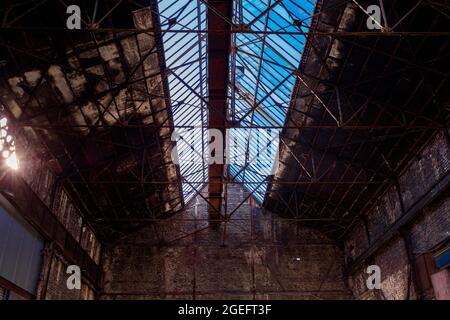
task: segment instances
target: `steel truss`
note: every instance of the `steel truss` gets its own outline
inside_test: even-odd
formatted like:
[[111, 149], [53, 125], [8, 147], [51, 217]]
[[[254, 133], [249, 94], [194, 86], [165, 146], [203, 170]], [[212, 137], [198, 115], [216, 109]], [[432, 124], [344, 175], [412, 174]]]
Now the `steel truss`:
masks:
[[[112, 215], [106, 215], [103, 209], [84, 202], [85, 196], [95, 197], [94, 187], [111, 184], [136, 185], [145, 198], [145, 185], [153, 185], [159, 190], [184, 182], [184, 198], [190, 201], [196, 194], [209, 202], [201, 193], [206, 183], [223, 185], [225, 199], [227, 184], [245, 185], [250, 191], [262, 185], [269, 187], [264, 199], [276, 194], [279, 200], [273, 210], [300, 220], [342, 220], [339, 225], [325, 225], [324, 232], [342, 239], [348, 232], [361, 212], [367, 211], [399, 174], [416, 150], [435, 132], [446, 129], [448, 112], [443, 108], [431, 113], [425, 109], [433, 102], [443, 103], [442, 90], [448, 87], [448, 71], [438, 67], [448, 60], [449, 30], [434, 30], [434, 24], [450, 17], [448, 5], [429, 0], [415, 2], [406, 10], [396, 10], [397, 1], [383, 4], [383, 22], [379, 31], [363, 31], [367, 15], [364, 11], [365, 0], [319, 1], [315, 10], [303, 21], [283, 17], [285, 25], [277, 31], [268, 27], [269, 17], [280, 12], [288, 1], [269, 1], [249, 23], [215, 14], [228, 26], [207, 30], [204, 12], [215, 10], [207, 1], [198, 0], [195, 10], [196, 21], [188, 21], [193, 13], [186, 11], [186, 1], [173, 1], [173, 9], [160, 14], [162, 24], [143, 28], [119, 26], [117, 14], [120, 9], [130, 13], [145, 7], [138, 1], [94, 1], [91, 6], [82, 3], [83, 29], [68, 32], [64, 25], [46, 25], [43, 16], [39, 25], [30, 25], [26, 17], [39, 15], [39, 7], [50, 4], [58, 9], [60, 21], [65, 21], [65, 4], [61, 1], [40, 0], [6, 4], [0, 9], [1, 33], [0, 46], [8, 63], [21, 66], [15, 55], [26, 56], [43, 75], [50, 65], [59, 64], [65, 72], [79, 72], [95, 81], [106, 81], [107, 88], [91, 99], [96, 99], [111, 94], [112, 98], [107, 105], [97, 105], [98, 120], [92, 124], [64, 124], [52, 123], [50, 115], [60, 108], [80, 108], [86, 97], [79, 97], [69, 104], [42, 107], [39, 113], [30, 112], [30, 103], [39, 98], [34, 95], [49, 79], [44, 76], [21, 107], [25, 112], [17, 119], [7, 104], [12, 119], [11, 126], [17, 131], [33, 129], [39, 137], [48, 153], [55, 159], [62, 157], [44, 137], [50, 133], [63, 137], [74, 135], [74, 130], [89, 129], [88, 137], [100, 144], [112, 144], [93, 135], [99, 130], [114, 129], [123, 131], [125, 135], [135, 129], [139, 131], [141, 141], [143, 164], [134, 181], [86, 179], [83, 173], [90, 168], [80, 166], [67, 146], [62, 147], [67, 160], [61, 176], [76, 194], [82, 208], [91, 217], [101, 214], [103, 220], [120, 221], [120, 210], [128, 210], [125, 202], [121, 208], [110, 205]], [[282, 163], [287, 167], [303, 167], [292, 182], [276, 177], [255, 181], [247, 177], [252, 171], [252, 163], [249, 158], [247, 163], [232, 174], [225, 172], [218, 181], [208, 181], [204, 164], [179, 173], [176, 181], [158, 179], [157, 171], [166, 165], [163, 160], [155, 167], [147, 157], [153, 147], [163, 155], [173, 129], [200, 129], [199, 136], [203, 159], [206, 142], [203, 132], [208, 126], [207, 111], [213, 110], [208, 85], [213, 79], [207, 75], [207, 60], [213, 49], [205, 45], [206, 37], [231, 37], [227, 114], [209, 113], [224, 123], [215, 123], [214, 128], [280, 129], [283, 148], [292, 160]], [[160, 39], [144, 56], [140, 54], [138, 63], [128, 70], [123, 81], [116, 83], [107, 74], [99, 75], [82, 66], [78, 68], [63, 63], [64, 57], [50, 59], [25, 42], [19, 44], [11, 40], [11, 36], [18, 35], [28, 41], [32, 32], [50, 35], [56, 39], [62, 35], [71, 39], [71, 50], [78, 58], [86, 52], [110, 44], [119, 44], [123, 39], [150, 36]], [[116, 99], [121, 90], [141, 90], [135, 86], [143, 81], [163, 78], [169, 82], [162, 95], [156, 95], [146, 88], [139, 94], [146, 99], [163, 98], [172, 109], [163, 122], [148, 124], [133, 123], [126, 113], [119, 113], [116, 125], [104, 124], [102, 119], [117, 114], [111, 110], [118, 110]], [[308, 74], [301, 63], [282, 62], [267, 58], [262, 47], [269, 46], [271, 37], [305, 38], [305, 55], [314, 54], [320, 58], [320, 73]], [[414, 96], [424, 90], [430, 95], [420, 108], [399, 108], [393, 92], [381, 98], [374, 94], [385, 80], [406, 76], [415, 71], [420, 77], [404, 106], [412, 105]], [[195, 38], [184, 53], [188, 56], [184, 62], [165, 65], [157, 72], [135, 76], [149, 56], [164, 49], [166, 61], [177, 49], [177, 45], [163, 48], [162, 38], [194, 34]], [[332, 71], [329, 66], [332, 43], [344, 44], [348, 49], [341, 65], [351, 64], [352, 51], [365, 52], [366, 58], [359, 73], [351, 84], [345, 82], [346, 68], [341, 68], [336, 78], [331, 81], [317, 75]], [[290, 79], [286, 77], [279, 81], [269, 80], [271, 90], [264, 86], [262, 65], [275, 70], [282, 70], [295, 80], [293, 92], [289, 92], [288, 101], [277, 91]], [[245, 69], [255, 78], [257, 86], [253, 92], [247, 92], [237, 83], [238, 65], [244, 59], [254, 59], [259, 67]], [[345, 8], [353, 8], [360, 19], [359, 31], [339, 30]], [[435, 11], [435, 21], [430, 21], [428, 30], [411, 30], [420, 9]], [[340, 11], [340, 18], [331, 30], [324, 30], [316, 25], [323, 13]], [[173, 114], [182, 114], [185, 109], [199, 114], [201, 125], [191, 122], [176, 124], [172, 122]], [[369, 77], [364, 76], [372, 57], [386, 60], [385, 67]], [[440, 43], [433, 57], [424, 60], [417, 57], [431, 39]], [[107, 226], [108, 232], [97, 225], [95, 230], [105, 237], [110, 233], [125, 234], [127, 230]], [[91, 37], [91, 44], [82, 48], [76, 46], [74, 38], [83, 35]], [[135, 156], [136, 148], [131, 142], [119, 145]], [[160, 138], [146, 141], [144, 130], [150, 130]], [[253, 40], [262, 45], [255, 53], [247, 49]], [[377, 46], [391, 39], [397, 43], [391, 48]], [[368, 143], [373, 149], [361, 161], [360, 157]], [[305, 142], [291, 136], [292, 131], [298, 137], [303, 135], [313, 136]], [[329, 137], [330, 144], [319, 145], [320, 135]], [[286, 104], [263, 104], [275, 97]], [[286, 54], [272, 44], [271, 49], [280, 57]], [[306, 105], [300, 109], [295, 105], [298, 98], [304, 99]], [[409, 136], [414, 141], [405, 149], [400, 148]], [[151, 9], [154, 15], [159, 15], [158, 6], [153, 2]], [[332, 177], [340, 165], [344, 168], [339, 177]], [[374, 113], [369, 122], [363, 115], [369, 110]], [[134, 218], [153, 221], [146, 213]], [[79, 194], [77, 184], [83, 184], [86, 194]], [[234, 2], [236, 12], [243, 9], [239, 0]], [[321, 41], [329, 43], [324, 54], [320, 47]], [[350, 157], [341, 155], [350, 148], [354, 151]], [[178, 96], [169, 86], [177, 82]], [[191, 74], [194, 69], [201, 76], [194, 79]], [[249, 41], [240, 43], [235, 40], [240, 36]], [[281, 116], [277, 118], [271, 110], [279, 110]], [[251, 146], [249, 138], [246, 144], [247, 155]], [[172, 199], [184, 204], [182, 196]], [[44, 116], [49, 124], [38, 123]], [[391, 143], [389, 152], [384, 149], [387, 142]], [[159, 207], [147, 209], [157, 214]], [[265, 123], [254, 121], [259, 117], [265, 119]], [[373, 167], [374, 158], [380, 164]], [[340, 201], [333, 199], [341, 193]], [[405, 49], [411, 58], [405, 58]], [[395, 154], [403, 149], [401, 157]], [[333, 141], [345, 137], [340, 143]], [[367, 86], [373, 86], [368, 93]]]

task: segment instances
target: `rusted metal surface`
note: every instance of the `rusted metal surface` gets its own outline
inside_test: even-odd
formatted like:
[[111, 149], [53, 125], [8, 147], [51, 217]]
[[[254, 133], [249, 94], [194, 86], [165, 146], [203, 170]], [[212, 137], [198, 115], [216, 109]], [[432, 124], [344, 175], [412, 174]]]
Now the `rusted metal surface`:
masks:
[[23, 299], [27, 300], [31, 300], [35, 299], [35, 295], [34, 295], [4, 278], [0, 276], [0, 287], [1, 287], [7, 290], [12, 291], [22, 297]]
[[[425, 49], [430, 38], [424, 36], [416, 39], [398, 38], [393, 42], [381, 37], [374, 41], [366, 41], [359, 37], [346, 37], [332, 36], [327, 40], [309, 37], [298, 73], [299, 80], [295, 88], [286, 123], [281, 136], [287, 143], [280, 148], [280, 168], [271, 181], [265, 200], [266, 207], [285, 215], [291, 215], [294, 207], [301, 217], [338, 217], [341, 223], [335, 225], [318, 223], [310, 224], [341, 241], [359, 218], [362, 212], [367, 212], [383, 191], [393, 184], [391, 177], [399, 174], [417, 152], [431, 136], [443, 128], [439, 118], [449, 116], [444, 106], [448, 95], [448, 64], [442, 56], [448, 48], [448, 41], [443, 38], [436, 38], [434, 50]], [[347, 3], [338, 5], [338, 1], [319, 1], [310, 32], [363, 32], [366, 28], [366, 15], [359, 8]], [[423, 17], [417, 9], [407, 16], [394, 31], [421, 30], [428, 33], [446, 30], [444, 15], [439, 14], [423, 5], [422, 9]], [[388, 4], [388, 10], [401, 17], [409, 10], [407, 6], [397, 1]], [[367, 124], [367, 130], [342, 130], [362, 123]], [[404, 128], [382, 127], [393, 123], [404, 124]], [[302, 168], [315, 173], [309, 177]], [[344, 181], [354, 181], [344, 186], [339, 183]], [[385, 181], [379, 184], [370, 184], [371, 181]], [[337, 184], [320, 183], [335, 180]], [[425, 125], [422, 128], [411, 129], [417, 125]], [[334, 13], [329, 15], [320, 12]], [[389, 32], [379, 34], [394, 34]]]
[[[228, 70], [230, 47], [230, 37], [227, 32], [222, 34], [208, 34], [208, 84], [209, 96], [208, 100], [209, 104], [208, 108], [208, 128], [221, 130], [223, 138], [225, 135], [225, 126], [227, 114], [227, 90], [229, 74]], [[223, 163], [218, 163], [210, 164], [208, 170], [208, 176], [209, 182], [208, 189], [209, 204], [208, 211], [210, 219], [217, 219], [220, 215], [222, 204], [222, 199], [224, 175], [224, 167]], [[207, 3], [207, 29], [214, 32], [216, 30], [231, 30], [232, 1], [228, 0], [209, 0]]]
[[[10, 77], [3, 82], [6, 109], [19, 120], [11, 124], [44, 142], [43, 150], [62, 163], [62, 176], [73, 190], [80, 204], [104, 234], [123, 235], [134, 229], [107, 222], [122, 219], [155, 219], [177, 211], [183, 204], [179, 178], [175, 167], [168, 164], [169, 134], [172, 130], [169, 103], [167, 88], [151, 90], [172, 71], [163, 67], [160, 34], [185, 33], [208, 37], [208, 73], [209, 97], [202, 96], [207, 92], [196, 92], [202, 102], [198, 107], [208, 107], [209, 121], [201, 127], [222, 130], [241, 126], [226, 122], [226, 88], [234, 79], [228, 79], [229, 38], [238, 33], [262, 36], [281, 35], [286, 36], [305, 35], [308, 39], [299, 68], [288, 68], [297, 78], [285, 125], [250, 126], [256, 128], [283, 129], [282, 138], [286, 145], [280, 149], [281, 166], [271, 181], [267, 181], [266, 207], [282, 215], [303, 219], [337, 219], [339, 223], [310, 223], [341, 240], [359, 218], [392, 183], [391, 174], [397, 175], [429, 137], [446, 126], [445, 102], [448, 98], [448, 19], [443, 10], [436, 10], [436, 3], [423, 1], [415, 7], [399, 1], [385, 3], [388, 20], [383, 31], [368, 31], [366, 25], [367, 15], [351, 1], [318, 0], [310, 30], [284, 31], [230, 24], [231, 1], [201, 1], [207, 8], [207, 29], [198, 22], [198, 28], [160, 26], [155, 18], [156, 2], [151, 2], [152, 15], [144, 8], [149, 2], [124, 2], [110, 12], [110, 6], [98, 12], [109, 13], [96, 28], [88, 28], [66, 35], [64, 8], [58, 0], [41, 2], [39, 8], [22, 16], [16, 5], [4, 22], [0, 48], [8, 59], [2, 71]], [[219, 164], [209, 167], [209, 211], [213, 220], [219, 220], [222, 203], [224, 167]], [[54, 13], [52, 25], [33, 25], [27, 15], [39, 15], [46, 11]], [[16, 66], [34, 68], [26, 80], [16, 81]], [[75, 142], [73, 132], [89, 132], [83, 148]], [[283, 1], [272, 2], [259, 17], [270, 16]], [[16, 39], [28, 39], [31, 33], [45, 35], [45, 40], [34, 36], [32, 45]], [[160, 110], [161, 104], [140, 103], [147, 99], [165, 101], [165, 110]], [[90, 88], [98, 86], [103, 90], [91, 90], [79, 95], [79, 88], [85, 84]], [[30, 85], [39, 73], [45, 74], [37, 85]], [[12, 94], [24, 91], [20, 99], [9, 99]], [[247, 113], [259, 108], [254, 96], [253, 104]], [[188, 183], [202, 186], [208, 180], [192, 181]], [[139, 124], [149, 113], [156, 118]], [[125, 116], [131, 108], [134, 114], [130, 121]], [[60, 85], [68, 75], [69, 88]], [[61, 103], [70, 95], [74, 96], [73, 102]], [[55, 75], [60, 75], [60, 84], [55, 84]], [[48, 68], [57, 62], [61, 69]], [[307, 176], [301, 167], [314, 174]], [[152, 48], [158, 57], [152, 59]], [[112, 99], [100, 102], [106, 95]], [[117, 56], [102, 57], [115, 52]], [[71, 52], [67, 60], [65, 49]], [[50, 48], [37, 52], [36, 48]], [[276, 68], [286, 68], [277, 63]], [[131, 20], [135, 11], [136, 21]], [[165, 155], [158, 159], [155, 154]]]
[[[110, 32], [101, 36], [87, 30], [58, 32], [57, 27], [66, 24], [65, 4], [55, 1], [44, 1], [32, 12], [23, 12], [24, 6], [12, 6], [9, 17], [24, 14], [12, 26], [20, 28], [0, 36], [0, 55], [6, 59], [6, 65], [2, 67], [0, 90], [11, 123], [18, 135], [23, 135], [38, 152], [58, 163], [56, 172], [62, 184], [69, 191], [83, 213], [102, 240], [114, 239], [140, 226], [135, 223], [113, 224], [107, 222], [109, 218], [169, 216], [182, 209], [184, 205], [178, 169], [171, 159], [173, 125], [160, 30], [156, 3], [123, 1], [114, 5], [109, 2], [98, 2], [97, 19], [93, 24], [135, 28], [134, 32]], [[35, 31], [23, 35], [19, 29], [33, 24]], [[93, 13], [89, 4], [84, 3], [82, 13]], [[170, 181], [166, 184], [146, 184], [145, 181]], [[117, 182], [106, 185], [98, 182], [106, 178]], [[147, 28], [156, 29], [150, 34], [139, 31]], [[52, 19], [36, 19], [47, 15], [52, 15]], [[28, 41], [17, 41], [22, 34]], [[60, 129], [37, 128], [41, 125]], [[125, 179], [130, 183], [122, 184], [118, 182]]]

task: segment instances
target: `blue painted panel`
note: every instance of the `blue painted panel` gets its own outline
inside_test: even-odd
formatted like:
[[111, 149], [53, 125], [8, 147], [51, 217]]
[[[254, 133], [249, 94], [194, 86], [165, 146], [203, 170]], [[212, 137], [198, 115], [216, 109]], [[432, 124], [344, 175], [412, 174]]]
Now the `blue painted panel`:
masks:
[[0, 207], [0, 275], [20, 287], [33, 294], [35, 293], [38, 280], [41, 268], [41, 256], [44, 245], [44, 241], [36, 231], [24, 221], [8, 212], [4, 208]]
[[445, 268], [445, 267], [450, 265], [450, 248], [448, 249], [436, 257], [435, 260], [436, 266], [441, 269], [441, 268]]

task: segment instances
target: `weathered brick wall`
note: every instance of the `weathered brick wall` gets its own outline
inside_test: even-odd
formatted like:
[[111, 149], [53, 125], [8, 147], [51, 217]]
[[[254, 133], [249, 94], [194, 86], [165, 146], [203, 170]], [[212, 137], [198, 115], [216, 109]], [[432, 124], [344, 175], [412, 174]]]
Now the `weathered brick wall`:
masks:
[[410, 297], [414, 299], [413, 286], [409, 281], [410, 273], [410, 267], [408, 261], [407, 253], [405, 248], [404, 241], [401, 237], [395, 237], [384, 247], [380, 250], [374, 258], [374, 263], [380, 267], [381, 271], [381, 283], [382, 293], [385, 299], [394, 300], [405, 300], [408, 296], [408, 285], [409, 287]]
[[406, 208], [410, 207], [413, 203], [429, 189], [435, 182], [449, 171], [450, 167], [450, 150], [448, 146], [448, 143], [443, 133], [439, 133], [427, 147], [422, 152], [419, 157], [419, 160], [413, 162], [411, 166], [406, 171], [399, 179], [400, 187], [404, 204]]
[[[406, 246], [403, 238], [400, 234], [392, 239], [380, 249], [367, 261], [350, 275], [350, 283], [356, 298], [365, 299], [406, 299], [408, 295], [412, 299], [417, 298], [414, 287], [410, 265], [407, 256]], [[438, 133], [411, 163], [399, 177], [400, 194], [406, 211], [438, 181], [450, 172], [450, 149], [444, 133]], [[367, 223], [367, 231], [362, 220], [354, 226], [345, 241], [345, 255], [346, 261], [354, 260], [369, 247], [370, 242], [374, 241], [386, 231], [402, 214], [399, 195], [394, 185], [380, 198], [370, 212], [363, 215]], [[422, 209], [418, 216], [406, 227], [411, 239], [413, 256], [426, 252], [445, 239], [450, 235], [450, 202], [447, 190], [433, 201], [430, 205]], [[381, 267], [382, 287], [381, 292], [375, 292], [366, 288], [365, 283], [367, 276], [364, 269], [371, 264], [375, 264]]]
[[[199, 198], [199, 204], [168, 220], [159, 222], [121, 240], [117, 245], [108, 247], [104, 256], [105, 284], [102, 299], [151, 299], [160, 298], [215, 299], [314, 299], [318, 298], [329, 299], [352, 298], [343, 281], [343, 260], [342, 253], [334, 243], [317, 232], [303, 227], [297, 222], [282, 219], [275, 215], [257, 208], [251, 208], [247, 202], [233, 214], [229, 223], [221, 225], [216, 231], [208, 227], [206, 203]], [[228, 212], [231, 212], [246, 195], [238, 185], [230, 186], [228, 188]]]
[[445, 238], [450, 236], [450, 198], [448, 194], [443, 195], [436, 200], [433, 205], [424, 209], [422, 214], [415, 220], [410, 229], [411, 231], [411, 238], [414, 251], [416, 255], [426, 252]]
[[[34, 192], [40, 199], [58, 219], [89, 255], [99, 264], [101, 245], [92, 230], [83, 223], [82, 215], [63, 187], [59, 185], [56, 178], [56, 174], [53, 173], [55, 169], [55, 162], [49, 159], [39, 146], [29, 143], [26, 138], [28, 135], [19, 133], [16, 136], [16, 144], [20, 158], [20, 169], [14, 174], [20, 174]], [[85, 284], [80, 292], [74, 292], [67, 290], [66, 283], [67, 276], [65, 273], [63, 258], [58, 251], [54, 249], [55, 253], [46, 255], [43, 252], [43, 264], [36, 296], [41, 299], [52, 299], [93, 298], [93, 292]]]
[[69, 275], [66, 272], [68, 265], [69, 265], [62, 256], [58, 255], [54, 255], [51, 261], [51, 267], [49, 273], [48, 283], [46, 284], [46, 288], [45, 297], [41, 297], [46, 300], [92, 300], [95, 298], [95, 294], [91, 286], [87, 282], [82, 279], [81, 284], [81, 289], [79, 290], [77, 289], [69, 290], [66, 283]]

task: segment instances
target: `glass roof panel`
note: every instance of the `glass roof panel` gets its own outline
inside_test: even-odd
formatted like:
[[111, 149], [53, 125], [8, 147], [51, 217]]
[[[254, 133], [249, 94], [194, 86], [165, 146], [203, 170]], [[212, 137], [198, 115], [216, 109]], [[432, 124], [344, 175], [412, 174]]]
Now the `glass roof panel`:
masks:
[[[206, 7], [202, 1], [184, 0], [158, 0], [166, 65], [170, 71], [168, 77], [171, 104], [173, 113], [175, 131], [178, 135], [177, 144], [178, 157], [180, 165], [180, 172], [183, 179], [182, 187], [185, 202], [189, 201], [194, 195], [196, 190], [200, 190], [208, 179], [207, 172], [207, 166], [203, 160], [203, 156], [207, 141], [204, 128], [207, 123], [207, 116], [205, 100], [207, 92], [206, 70], [207, 66], [206, 51], [206, 32], [172, 32], [178, 30], [195, 30], [200, 31], [206, 29]], [[169, 29], [171, 32], [164, 32]]]
[[[228, 91], [232, 98], [229, 102], [230, 113], [233, 121], [250, 129], [234, 129], [230, 131], [230, 139], [237, 137], [244, 145], [242, 152], [247, 156], [244, 163], [233, 164], [229, 166], [229, 172], [235, 180], [242, 182], [247, 191], [251, 191], [259, 202], [263, 201], [267, 185], [266, 181], [271, 172], [278, 147], [278, 138], [279, 130], [273, 127], [283, 127], [295, 80], [294, 72], [299, 66], [305, 42], [305, 36], [298, 31], [307, 32], [310, 24], [310, 18], [314, 9], [314, 2], [306, 0], [301, 1], [295, 0], [234, 0], [234, 7], [233, 23], [246, 27], [246, 32], [238, 33], [232, 35], [233, 48], [230, 63], [230, 75], [231, 79]], [[284, 32], [293, 32], [298, 34], [288, 34]]]
[[[232, 44], [230, 60], [230, 81], [228, 89], [228, 111], [231, 122], [239, 124], [241, 128], [228, 129], [227, 145], [235, 141], [239, 142], [234, 149], [227, 146], [231, 153], [227, 159], [235, 159], [228, 167], [230, 175], [252, 193], [262, 203], [267, 185], [267, 177], [271, 172], [278, 148], [278, 134], [285, 121], [287, 111], [295, 81], [295, 71], [299, 66], [306, 36], [295, 32], [307, 32], [315, 2], [307, 0], [233, 0], [233, 23], [237, 26], [243, 26], [247, 32], [232, 33]], [[177, 148], [183, 182], [183, 191], [186, 202], [195, 194], [195, 189], [200, 190], [208, 180], [207, 167], [204, 157], [207, 146], [206, 128], [207, 124], [207, 60], [206, 37], [206, 7], [204, 0], [158, 0], [159, 5], [166, 62], [169, 72], [168, 78], [175, 129], [179, 134], [177, 141]], [[189, 30], [201, 32], [172, 32], [177, 30]]]

